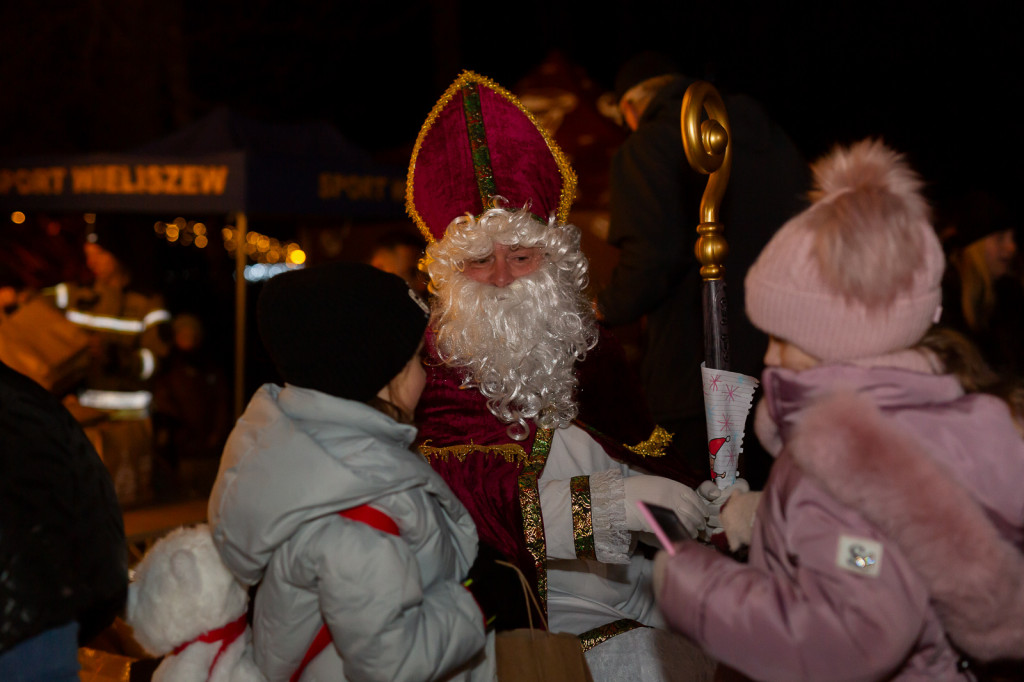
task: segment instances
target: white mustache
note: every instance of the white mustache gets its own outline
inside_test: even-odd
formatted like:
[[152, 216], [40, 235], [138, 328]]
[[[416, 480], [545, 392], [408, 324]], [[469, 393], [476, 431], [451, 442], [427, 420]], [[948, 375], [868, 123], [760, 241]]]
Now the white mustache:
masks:
[[[446, 364], [468, 370], [467, 383], [476, 386], [489, 401], [489, 408], [503, 422], [525, 430], [527, 420], [533, 420], [547, 428], [570, 422], [576, 415], [574, 392], [576, 384], [575, 362], [596, 340], [596, 329], [577, 287], [559, 283], [557, 266], [549, 264], [537, 271], [519, 278], [504, 288], [477, 282], [460, 273], [453, 273], [438, 289], [435, 318], [440, 321], [438, 332], [438, 350]], [[575, 324], [565, 324], [567, 318], [575, 319]]]

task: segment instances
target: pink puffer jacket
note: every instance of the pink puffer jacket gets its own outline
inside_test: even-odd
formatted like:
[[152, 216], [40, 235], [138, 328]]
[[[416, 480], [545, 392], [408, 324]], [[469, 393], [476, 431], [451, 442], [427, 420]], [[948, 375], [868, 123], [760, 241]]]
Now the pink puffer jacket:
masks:
[[754, 678], [768, 680], [963, 680], [971, 677], [959, 668], [960, 650], [983, 660], [1024, 654], [1024, 558], [1019, 549], [1024, 520], [1024, 445], [1003, 402], [988, 395], [964, 395], [955, 378], [891, 369], [830, 365], [799, 372], [771, 368], [764, 376], [766, 406], [783, 444], [757, 512], [748, 564], [742, 564], [697, 543], [689, 543], [667, 563], [659, 602], [670, 624], [702, 645], [712, 656]]

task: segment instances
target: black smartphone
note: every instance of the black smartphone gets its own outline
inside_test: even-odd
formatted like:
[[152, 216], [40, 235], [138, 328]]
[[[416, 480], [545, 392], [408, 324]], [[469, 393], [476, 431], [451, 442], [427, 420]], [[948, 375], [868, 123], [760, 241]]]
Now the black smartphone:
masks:
[[663, 506], [643, 501], [636, 501], [637, 506], [652, 528], [655, 535], [665, 550], [672, 556], [676, 553], [674, 544], [690, 539], [690, 535], [673, 510]]

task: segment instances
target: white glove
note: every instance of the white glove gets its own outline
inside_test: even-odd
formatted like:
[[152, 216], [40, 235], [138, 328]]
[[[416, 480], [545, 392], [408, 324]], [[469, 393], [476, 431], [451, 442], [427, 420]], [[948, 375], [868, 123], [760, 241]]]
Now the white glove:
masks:
[[705, 519], [707, 515], [706, 503], [694, 490], [680, 483], [667, 478], [645, 475], [624, 477], [624, 488], [627, 528], [632, 531], [654, 532], [635, 505], [638, 500], [653, 503], [672, 509], [691, 537], [695, 537], [706, 525]]
[[741, 478], [737, 478], [734, 484], [729, 486], [723, 490], [718, 488], [713, 481], [705, 481], [698, 487], [697, 492], [706, 503], [708, 511], [707, 522], [707, 534], [711, 535], [722, 530], [720, 515], [721, 509], [732, 494], [749, 492], [750, 488], [748, 482]]

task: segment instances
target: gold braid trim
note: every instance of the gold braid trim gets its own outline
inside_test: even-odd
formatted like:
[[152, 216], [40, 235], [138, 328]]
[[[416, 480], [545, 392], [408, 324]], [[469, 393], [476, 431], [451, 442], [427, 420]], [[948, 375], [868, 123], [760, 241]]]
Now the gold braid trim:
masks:
[[662, 457], [666, 454], [665, 450], [672, 442], [673, 435], [660, 426], [656, 426], [647, 440], [632, 446], [624, 444], [625, 448], [630, 451], [643, 457]]
[[475, 452], [492, 455], [500, 456], [507, 462], [526, 462], [528, 456], [523, 447], [517, 444], [497, 445], [478, 445], [473, 443], [439, 447], [429, 446], [431, 440], [427, 440], [418, 447], [421, 454], [428, 460], [435, 458], [447, 461], [450, 457], [454, 457], [460, 462], [464, 462], [467, 456]]
[[575, 553], [577, 558], [595, 560], [596, 556], [595, 542], [592, 518], [592, 509], [590, 483], [590, 476], [575, 476], [570, 479], [570, 494]]
[[648, 627], [636, 621], [628, 619], [621, 619], [590, 630], [579, 635], [582, 650], [585, 652], [615, 636], [639, 628]]
[[552, 429], [538, 429], [534, 441], [531, 454], [518, 479], [519, 496], [523, 520], [524, 535], [527, 549], [534, 560], [537, 576], [537, 590], [545, 618], [547, 615], [546, 542], [541, 511], [538, 479], [544, 468], [551, 447]]
[[478, 83], [492, 90], [519, 109], [534, 125], [544, 140], [555, 161], [562, 180], [556, 220], [560, 223], [567, 223], [571, 206], [576, 196], [577, 177], [566, 155], [535, 117], [520, 101], [516, 96], [490, 79], [470, 71], [466, 70], [451, 84], [432, 109], [422, 127], [414, 146], [407, 175], [406, 188], [406, 211], [417, 226], [428, 244], [432, 244], [435, 240], [429, 228], [415, 207], [414, 198], [414, 180], [417, 157], [427, 133], [431, 130], [442, 112], [455, 96], [468, 84]]

